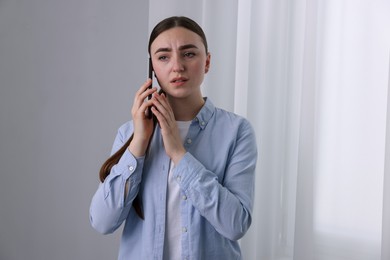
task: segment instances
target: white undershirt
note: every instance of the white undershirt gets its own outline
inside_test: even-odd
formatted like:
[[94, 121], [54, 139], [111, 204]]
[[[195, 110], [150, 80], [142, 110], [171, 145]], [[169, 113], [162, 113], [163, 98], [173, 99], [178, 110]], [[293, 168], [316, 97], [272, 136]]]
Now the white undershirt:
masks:
[[[181, 222], [180, 205], [181, 201], [180, 196], [180, 188], [177, 182], [173, 177], [172, 171], [174, 167], [174, 163], [171, 161], [170, 165], [170, 169], [168, 174], [167, 193], [166, 216], [165, 240], [164, 243], [164, 260], [181, 260], [181, 239], [182, 231]], [[191, 121], [176, 121], [180, 134], [181, 138], [183, 143], [190, 127]]]

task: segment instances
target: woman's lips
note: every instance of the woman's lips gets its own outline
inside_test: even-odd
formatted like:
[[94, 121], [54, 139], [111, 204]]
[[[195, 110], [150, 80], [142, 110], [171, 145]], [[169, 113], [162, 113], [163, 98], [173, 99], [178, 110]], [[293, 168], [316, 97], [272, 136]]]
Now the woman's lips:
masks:
[[184, 82], [188, 80], [184, 77], [178, 77], [171, 80], [172, 83], [180, 82]]
[[183, 85], [184, 83], [188, 81], [188, 79], [184, 77], [178, 77], [173, 79], [172, 78], [171, 83], [177, 86]]

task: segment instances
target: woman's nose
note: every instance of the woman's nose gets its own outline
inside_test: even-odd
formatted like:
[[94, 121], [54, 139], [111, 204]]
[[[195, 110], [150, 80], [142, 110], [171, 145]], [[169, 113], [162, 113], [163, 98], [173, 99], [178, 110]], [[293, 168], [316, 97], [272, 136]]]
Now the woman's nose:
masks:
[[175, 72], [179, 72], [184, 71], [184, 66], [180, 58], [181, 57], [175, 57], [172, 62], [173, 62], [173, 71]]

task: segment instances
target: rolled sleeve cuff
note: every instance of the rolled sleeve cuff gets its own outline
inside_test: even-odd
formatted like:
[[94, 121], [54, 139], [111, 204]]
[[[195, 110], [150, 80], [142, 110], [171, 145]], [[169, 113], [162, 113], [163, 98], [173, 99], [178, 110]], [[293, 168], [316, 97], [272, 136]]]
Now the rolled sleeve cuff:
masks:
[[104, 182], [105, 198], [107, 198], [112, 190], [120, 189], [118, 190], [124, 190], [126, 182], [129, 178], [131, 185], [136, 186], [141, 182], [142, 178], [142, 172], [144, 161], [144, 157], [140, 157], [136, 158], [126, 149], [126, 150], [116, 165], [113, 166], [110, 173], [107, 177]]
[[174, 176], [174, 177], [184, 191], [186, 191], [200, 178], [200, 174], [199, 174], [204, 168], [204, 166], [188, 152], [187, 152], [176, 166], [173, 172]]
[[119, 161], [113, 168], [113, 177], [118, 175], [122, 175], [122, 178], [126, 180], [131, 176], [134, 182], [135, 181], [140, 181], [143, 166], [145, 157], [136, 157], [132, 155], [128, 149], [126, 149]]

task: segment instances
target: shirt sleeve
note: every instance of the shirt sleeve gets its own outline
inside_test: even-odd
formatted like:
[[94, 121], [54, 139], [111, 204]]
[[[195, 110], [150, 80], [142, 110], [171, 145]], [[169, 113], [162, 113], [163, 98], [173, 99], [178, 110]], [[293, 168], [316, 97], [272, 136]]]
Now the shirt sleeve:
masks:
[[[126, 218], [131, 208], [133, 200], [137, 196], [142, 175], [142, 170], [144, 162], [144, 157], [135, 158], [127, 148], [117, 164], [113, 166], [110, 173], [106, 178], [103, 183], [100, 183], [97, 190], [93, 196], [90, 208], [90, 220], [92, 227], [101, 233], [106, 234], [114, 232], [123, 222]], [[120, 128], [114, 142], [112, 153], [119, 149], [127, 140], [123, 132], [123, 128]], [[127, 198], [125, 198], [125, 187], [127, 179], [129, 182], [129, 188]]]
[[247, 121], [246, 124], [241, 125], [234, 148], [227, 165], [222, 183], [219, 182], [215, 174], [207, 169], [195, 158], [188, 151], [184, 156], [175, 169], [174, 175], [182, 189], [193, 205], [200, 213], [204, 217], [209, 221], [220, 234], [231, 240], [238, 240], [245, 234], [251, 224], [254, 193], [254, 179], [257, 156], [257, 149], [255, 137], [252, 127]]

